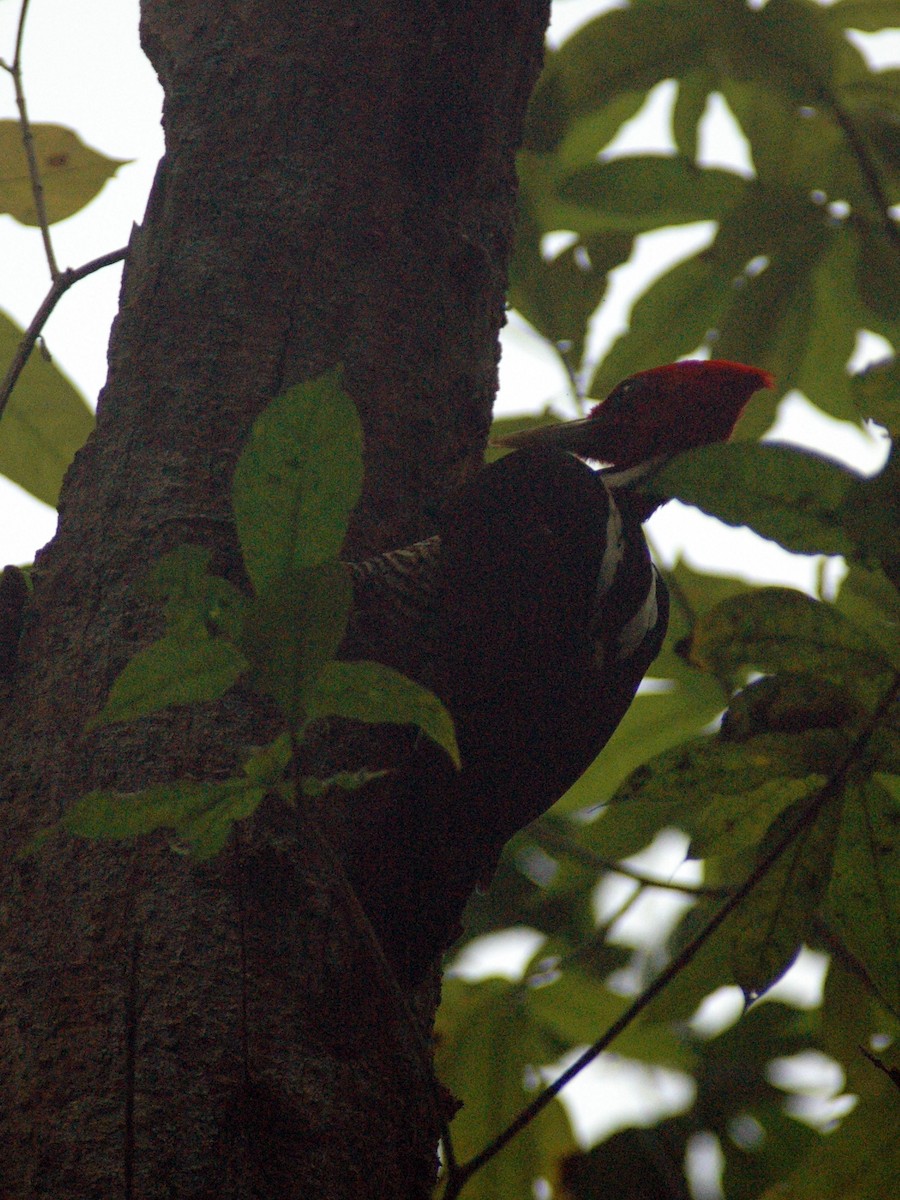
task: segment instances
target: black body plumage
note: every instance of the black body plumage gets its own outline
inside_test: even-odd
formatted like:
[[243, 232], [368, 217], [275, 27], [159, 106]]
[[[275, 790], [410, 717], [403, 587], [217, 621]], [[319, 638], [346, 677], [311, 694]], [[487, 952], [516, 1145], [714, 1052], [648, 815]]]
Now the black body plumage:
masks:
[[505, 840], [547, 810], [585, 770], [615, 731], [663, 640], [669, 611], [666, 588], [652, 564], [639, 521], [645, 507], [628, 488], [607, 487], [604, 477], [565, 451], [524, 449], [486, 468], [460, 490], [446, 508], [437, 538], [353, 567], [357, 605], [353, 657], [376, 657], [413, 675], [437, 693], [453, 714], [463, 762], [461, 773], [423, 739], [417, 740], [387, 805], [365, 815], [390, 847], [388, 862], [352, 882], [400, 974], [413, 978], [455, 937], [464, 904], [475, 885], [491, 873]]

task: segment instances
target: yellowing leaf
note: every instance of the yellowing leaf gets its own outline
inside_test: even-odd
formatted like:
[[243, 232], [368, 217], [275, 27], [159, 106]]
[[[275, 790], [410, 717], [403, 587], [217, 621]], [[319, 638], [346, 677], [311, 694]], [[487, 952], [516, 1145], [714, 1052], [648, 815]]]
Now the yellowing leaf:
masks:
[[[56, 366], [37, 353], [32, 353], [0, 420], [0, 472], [46, 504], [55, 507], [63, 476], [77, 450], [84, 444], [94, 425], [93, 414], [75, 387]], [[15, 353], [24, 332], [0, 311], [0, 375], [4, 374]]]
[[[58, 125], [38, 123], [31, 126], [38, 168], [43, 189], [47, 219], [51, 224], [69, 217], [87, 205], [121, 166], [129, 161], [109, 158], [85, 145], [74, 131]], [[38, 224], [31, 181], [19, 122], [12, 120], [0, 121], [0, 212], [10, 213], [20, 223], [33, 226]]]

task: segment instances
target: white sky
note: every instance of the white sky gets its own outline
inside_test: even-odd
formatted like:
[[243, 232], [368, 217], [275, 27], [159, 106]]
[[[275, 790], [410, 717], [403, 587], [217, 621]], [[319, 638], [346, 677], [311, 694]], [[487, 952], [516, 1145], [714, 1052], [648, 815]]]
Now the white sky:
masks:
[[[60, 266], [76, 266], [126, 243], [132, 223], [141, 219], [162, 145], [159, 86], [137, 43], [138, 0], [95, 0], [75, 5], [69, 0], [31, 0], [24, 50], [25, 89], [32, 121], [56, 122], [75, 128], [87, 143], [112, 157], [131, 160], [84, 211], [51, 228]], [[816, 562], [797, 559], [744, 531], [726, 531], [698, 513], [673, 504], [654, 516], [651, 532], [667, 557], [682, 547], [696, 565], [747, 572], [811, 588]], [[117, 306], [121, 267], [115, 266], [82, 281], [63, 298], [45, 329], [45, 341], [55, 360], [93, 403], [105, 377], [108, 330]], [[552, 405], [570, 412], [566, 378], [552, 351], [514, 314], [505, 333], [498, 413], [524, 412]], [[630, 265], [615, 272], [612, 291], [594, 322], [593, 349], [598, 353], [626, 326], [629, 306], [647, 280], [713, 237], [714, 226], [708, 223], [642, 236]], [[50, 284], [38, 233], [0, 215], [0, 307], [22, 325], [27, 325]], [[0, 477], [0, 561], [26, 562], [53, 533], [56, 515]], [[833, 421], [811, 418], [800, 401], [786, 406], [778, 433], [840, 454], [862, 469], [875, 470], [884, 451], [877, 441], [846, 425], [836, 443]], [[666, 121], [675, 86], [666, 82], [655, 89], [646, 107], [615, 142], [619, 153], [672, 148]], [[752, 169], [747, 148], [724, 106], [712, 106], [704, 128], [703, 161], [747, 171]], [[614, 5], [607, 0], [559, 0], [551, 36], [557, 38], [595, 12]], [[18, 0], [0, 0], [0, 56], [11, 59], [19, 7]], [[867, 38], [883, 61], [900, 61], [900, 34]], [[11, 80], [4, 73], [0, 75], [0, 117], [16, 116]]]

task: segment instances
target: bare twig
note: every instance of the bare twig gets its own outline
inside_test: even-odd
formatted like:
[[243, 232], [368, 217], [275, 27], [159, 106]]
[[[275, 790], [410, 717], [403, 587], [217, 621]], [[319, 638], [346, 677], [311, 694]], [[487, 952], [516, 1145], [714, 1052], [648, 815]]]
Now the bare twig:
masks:
[[44, 191], [36, 156], [33, 134], [27, 112], [21, 69], [22, 47], [29, 0], [22, 0], [16, 39], [14, 57], [11, 64], [0, 63], [12, 77], [20, 121], [23, 144], [27, 161], [36, 215], [43, 241], [51, 278], [55, 282], [60, 275], [51, 240], [44, 196]]
[[37, 340], [46, 322], [59, 300], [73, 284], [101, 269], [124, 259], [128, 248], [122, 248], [101, 256], [78, 268], [71, 268], [57, 274], [48, 293], [20, 342], [0, 387], [0, 419], [11, 394], [27, 362]]

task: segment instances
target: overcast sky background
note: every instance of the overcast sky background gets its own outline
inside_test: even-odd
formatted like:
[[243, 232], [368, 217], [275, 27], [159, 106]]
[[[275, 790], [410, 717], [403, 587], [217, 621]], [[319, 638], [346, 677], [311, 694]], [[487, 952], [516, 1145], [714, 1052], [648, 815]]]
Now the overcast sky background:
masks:
[[[24, 50], [25, 86], [31, 121], [60, 123], [75, 129], [86, 143], [113, 158], [131, 160], [84, 211], [51, 228], [60, 266], [76, 267], [127, 242], [133, 222], [140, 222], [163, 144], [160, 126], [161, 90], [138, 42], [138, 0], [31, 0]], [[791, 556], [745, 531], [727, 530], [694, 511], [672, 503], [653, 517], [650, 534], [667, 559], [682, 550], [693, 564], [813, 588], [818, 561]], [[120, 266], [97, 273], [68, 292], [52, 316], [43, 336], [54, 359], [92, 403], [105, 380], [108, 330], [117, 309]], [[597, 1067], [570, 1089], [582, 1134], [589, 1139], [630, 1117], [632, 1108], [648, 1114], [648, 1097], [674, 1110], [690, 1098], [690, 1082], [670, 1072], [642, 1073], [606, 1057], [602, 1073]], [[615, 272], [610, 294], [594, 323], [592, 349], [597, 356], [626, 326], [630, 304], [648, 280], [711, 241], [716, 229], [711, 222], [641, 236], [630, 265]], [[498, 413], [533, 411], [550, 404], [573, 415], [566, 377], [555, 355], [514, 313], [505, 332]], [[0, 215], [0, 308], [26, 327], [47, 292], [49, 279], [39, 233]], [[782, 405], [777, 435], [822, 449], [865, 471], [875, 471], [885, 455], [883, 440], [815, 413], [796, 396]], [[0, 562], [28, 562], [55, 531], [55, 514], [0, 476]], [[616, 153], [673, 149], [667, 123], [675, 85], [664, 82], [613, 145]], [[752, 173], [749, 149], [724, 106], [712, 104], [705, 121], [701, 161]], [[601, 0], [559, 0], [551, 37], [557, 40], [591, 14], [615, 5]], [[900, 31], [859, 37], [858, 42], [876, 66], [900, 63]], [[0, 0], [0, 57], [11, 60], [20, 0]], [[642, 900], [638, 920], [672, 919], [673, 897], [657, 894]], [[533, 936], [525, 933], [518, 943], [505, 943], [511, 971], [534, 950]], [[798, 977], [796, 996], [815, 1002], [822, 965]], [[0, 119], [17, 116], [11, 82], [0, 73]], [[653, 860], [657, 868], [674, 872], [684, 853], [684, 844], [673, 844]], [[882, 355], [886, 345], [862, 338], [853, 366]], [[621, 888], [631, 886], [621, 879], [605, 884], [597, 905], [621, 903]], [[832, 564], [831, 579], [839, 578], [839, 564]], [[590, 1104], [578, 1102], [588, 1088]]]

